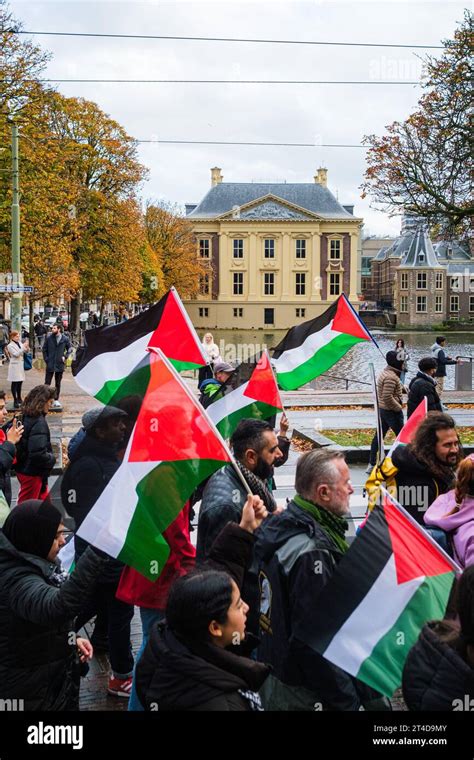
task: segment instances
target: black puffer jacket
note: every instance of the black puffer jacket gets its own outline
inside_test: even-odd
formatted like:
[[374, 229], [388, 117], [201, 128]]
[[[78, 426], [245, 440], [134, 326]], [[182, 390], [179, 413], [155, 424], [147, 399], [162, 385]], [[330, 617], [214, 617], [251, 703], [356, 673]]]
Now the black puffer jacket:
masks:
[[74, 628], [74, 618], [93, 591], [98, 574], [109, 560], [100, 558], [90, 548], [67, 581], [58, 586], [56, 579], [57, 565], [39, 557], [18, 551], [0, 530], [0, 670], [1, 698], [6, 699], [23, 699], [25, 710], [59, 710], [78, 709], [79, 666], [76, 656], [76, 649], [70, 635]]
[[36, 417], [26, 416], [23, 418], [24, 430], [23, 435], [17, 447], [17, 463], [15, 467], [16, 471], [26, 475], [39, 476], [48, 477], [56, 461], [52, 451], [49, 426], [44, 413]]
[[[70, 516], [74, 518], [76, 532], [121, 464], [117, 457], [116, 449], [107, 444], [101, 442], [87, 433], [83, 440], [72, 455], [69, 465], [64, 474], [61, 485], [61, 497], [63, 505]], [[120, 579], [124, 564], [112, 559], [107, 565], [106, 572], [100, 578], [101, 583], [117, 583]], [[76, 560], [82, 555], [88, 545], [87, 541], [75, 536]]]
[[212, 644], [193, 645], [192, 650], [175, 636], [162, 622], [156, 626], [136, 670], [136, 682], [139, 699], [149, 710], [170, 711], [247, 711], [251, 709], [248, 701], [238, 690], [258, 692], [269, 673], [269, 669], [264, 665], [248, 658], [240, 656]]
[[435, 380], [419, 370], [415, 378], [412, 379], [409, 385], [409, 391], [407, 409], [407, 417], [408, 419], [421, 402], [424, 396], [427, 396], [428, 407], [428, 411], [443, 411], [440, 399], [436, 389]]
[[[9, 505], [11, 504], [11, 499], [12, 495], [11, 488], [11, 477], [10, 473], [15, 455], [15, 445], [6, 440], [0, 443], [0, 489], [3, 493]], [[0, 436], [5, 433], [0, 430]]]
[[[136, 668], [136, 682], [139, 699], [149, 710], [224, 711], [247, 711], [251, 709], [249, 702], [238, 690], [258, 692], [269, 674], [270, 668], [243, 655], [255, 644], [247, 639], [232, 652], [211, 644], [190, 644], [181, 640], [162, 622], [154, 627], [148, 644]], [[241, 589], [246, 568], [250, 565], [255, 537], [234, 523], [228, 523], [220, 533], [209, 552], [209, 559], [206, 565], [211, 569], [227, 571]]]
[[392, 457], [393, 464], [399, 469], [395, 477], [397, 490], [396, 498], [409, 513], [424, 527], [423, 515], [428, 508], [438, 496], [445, 493], [453, 487], [454, 471], [447, 472], [445, 478], [435, 476], [426, 466], [415, 457], [410, 444], [406, 446], [398, 446], [394, 451]]
[[452, 629], [447, 627], [445, 621], [432, 621], [424, 626], [417, 642], [409, 652], [404, 668], [402, 685], [404, 699], [410, 711], [447, 711], [473, 709], [465, 706], [474, 698], [474, 668], [467, 663], [454, 648], [444, 640]]

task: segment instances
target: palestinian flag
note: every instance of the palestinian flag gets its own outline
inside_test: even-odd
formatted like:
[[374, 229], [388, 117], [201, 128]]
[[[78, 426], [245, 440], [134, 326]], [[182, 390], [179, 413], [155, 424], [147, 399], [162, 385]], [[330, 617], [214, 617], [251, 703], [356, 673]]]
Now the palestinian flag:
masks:
[[198, 484], [232, 459], [230, 453], [199, 403], [160, 350], [150, 352], [150, 381], [123, 462], [79, 528], [77, 535], [138, 571], [151, 580], [157, 580], [169, 556], [169, 547], [162, 534], [175, 519]]
[[401, 683], [403, 667], [410, 648], [414, 645], [424, 624], [429, 620], [443, 618], [455, 573], [460, 569], [398, 503], [385, 490], [383, 502], [372, 511], [364, 528], [353, 542], [317, 600], [318, 608], [324, 611], [319, 623], [311, 629], [297, 631], [293, 634], [336, 665], [387, 696], [391, 696]]
[[396, 438], [386, 456], [391, 457], [394, 451], [399, 445], [404, 446], [411, 442], [413, 439], [417, 429], [428, 413], [428, 406], [427, 397], [425, 396], [409, 418]]
[[254, 363], [249, 376], [249, 363], [245, 363], [239, 366], [229, 381], [232, 385], [227, 390], [224, 395], [219, 395], [215, 401], [207, 408], [208, 415], [224, 438], [229, 438], [232, 434], [241, 420], [247, 418], [268, 419], [283, 409], [278, 387], [270, 362], [268, 354], [265, 350], [258, 361]]
[[150, 362], [147, 348], [160, 348], [178, 371], [199, 368], [207, 363], [200, 341], [176, 290], [172, 288], [161, 300], [149, 309], [129, 320], [116, 325], [92, 329], [85, 332], [85, 346], [78, 350], [77, 356], [72, 365], [72, 373], [79, 386], [104, 404], [115, 403], [122, 397], [134, 394], [144, 395], [150, 376]]
[[278, 384], [283, 390], [293, 390], [298, 388], [324, 373], [341, 359], [357, 342], [373, 340], [372, 336], [364, 325], [344, 294], [342, 294], [322, 315], [290, 329], [285, 337], [275, 349], [272, 358], [272, 363], [276, 372]]

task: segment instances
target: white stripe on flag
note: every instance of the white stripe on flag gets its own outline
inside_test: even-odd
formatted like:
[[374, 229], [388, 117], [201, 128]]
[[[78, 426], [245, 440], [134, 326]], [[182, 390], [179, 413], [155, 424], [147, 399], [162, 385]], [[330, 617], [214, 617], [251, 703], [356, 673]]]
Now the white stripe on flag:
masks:
[[208, 415], [216, 425], [223, 419], [227, 417], [232, 413], [238, 410], [246, 407], [253, 403], [253, 399], [248, 396], [244, 396], [245, 389], [248, 387], [249, 383], [248, 381], [233, 391], [228, 393], [210, 405], [207, 409]]
[[119, 380], [128, 376], [141, 360], [145, 359], [147, 346], [153, 333], [150, 332], [119, 351], [111, 352], [106, 351], [94, 357], [75, 377], [77, 385], [94, 397], [101, 389], [107, 381]]
[[313, 357], [316, 352], [328, 344], [337, 337], [342, 334], [338, 331], [332, 330], [333, 319], [331, 322], [319, 331], [309, 335], [301, 345], [291, 349], [286, 350], [279, 358], [271, 360], [275, 371], [279, 374], [292, 371]]
[[159, 462], [129, 462], [125, 460], [106, 487], [78, 530], [77, 535], [113, 557], [117, 557], [124, 546], [127, 534], [138, 500], [136, 490], [137, 484], [161, 463]]
[[399, 584], [397, 578], [394, 553], [365, 597], [339, 630], [324, 653], [324, 657], [354, 676], [358, 673], [364, 661], [369, 658], [375, 646], [392, 627], [413, 596], [425, 580], [424, 576]]

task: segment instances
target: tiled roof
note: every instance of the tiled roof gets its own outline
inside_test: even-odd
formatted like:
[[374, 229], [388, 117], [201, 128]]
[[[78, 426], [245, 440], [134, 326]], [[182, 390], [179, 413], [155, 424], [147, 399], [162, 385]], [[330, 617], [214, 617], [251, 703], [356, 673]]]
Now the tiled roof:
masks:
[[441, 265], [437, 258], [433, 245], [425, 228], [420, 226], [412, 237], [408, 250], [403, 255], [400, 263], [400, 267], [440, 267]]

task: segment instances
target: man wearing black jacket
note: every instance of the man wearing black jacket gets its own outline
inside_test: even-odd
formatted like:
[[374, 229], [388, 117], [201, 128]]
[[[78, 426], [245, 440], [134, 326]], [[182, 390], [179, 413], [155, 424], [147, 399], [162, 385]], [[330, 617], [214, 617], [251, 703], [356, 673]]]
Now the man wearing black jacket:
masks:
[[420, 360], [418, 364], [419, 371], [414, 379], [412, 379], [409, 385], [409, 390], [407, 410], [407, 417], [408, 419], [421, 402], [426, 395], [428, 406], [427, 411], [443, 411], [442, 406], [437, 390], [437, 384], [434, 378], [437, 370], [437, 360], [433, 357], [425, 357]]
[[46, 365], [45, 384], [50, 385], [54, 374], [55, 384], [55, 401], [53, 406], [60, 406], [58, 402], [59, 398], [62, 378], [65, 368], [67, 358], [72, 354], [72, 347], [70, 341], [63, 333], [64, 328], [62, 324], [55, 324], [52, 328], [51, 333], [46, 340], [43, 347], [43, 355]]

